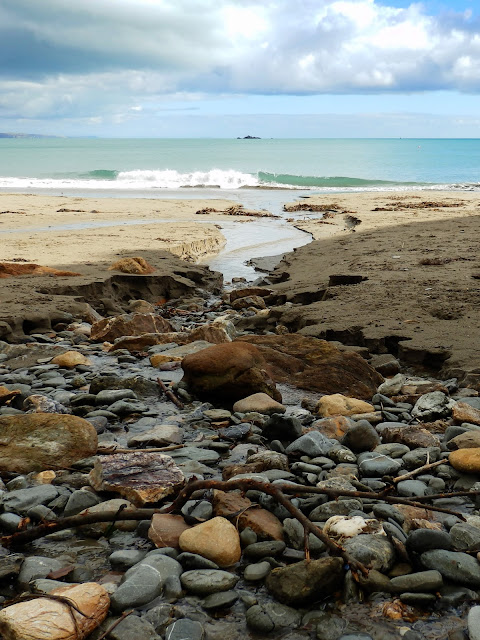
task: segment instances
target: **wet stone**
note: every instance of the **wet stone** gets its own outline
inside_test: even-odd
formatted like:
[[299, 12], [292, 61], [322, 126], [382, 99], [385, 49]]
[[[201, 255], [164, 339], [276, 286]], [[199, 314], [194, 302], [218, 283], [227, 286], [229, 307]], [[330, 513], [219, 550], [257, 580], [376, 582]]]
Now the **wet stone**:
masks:
[[385, 475], [395, 475], [402, 466], [401, 462], [393, 459], [386, 455], [373, 452], [366, 452], [360, 454], [357, 461], [360, 472], [362, 476], [371, 477], [382, 477]]
[[262, 580], [270, 573], [271, 567], [270, 563], [266, 561], [261, 562], [249, 565], [245, 568], [244, 575], [244, 579], [247, 581], [258, 581]]
[[136, 615], [130, 615], [120, 622], [114, 629], [109, 632], [108, 637], [111, 640], [157, 640], [158, 637], [153, 626], [146, 620]]
[[219, 569], [218, 565], [215, 562], [197, 554], [188, 552], [182, 552], [177, 556], [177, 560], [182, 566], [184, 570], [207, 569]]
[[282, 554], [286, 547], [286, 543], [279, 541], [272, 541], [258, 542], [248, 545], [244, 550], [244, 555], [249, 558], [258, 559], [265, 557], [273, 556], [274, 557]]
[[421, 561], [423, 566], [428, 569], [435, 569], [439, 571], [443, 577], [456, 583], [476, 588], [480, 588], [480, 565], [476, 559], [462, 552], [455, 552], [438, 549], [424, 552], [421, 556]]
[[274, 602], [265, 602], [267, 603], [254, 605], [247, 610], [246, 615], [247, 626], [251, 629], [259, 633], [267, 633], [286, 628], [295, 628], [301, 623], [301, 614], [294, 609]]
[[202, 640], [204, 636], [203, 628], [200, 622], [194, 621], [184, 617], [183, 619], [177, 620], [167, 627], [165, 633], [165, 640]]
[[232, 606], [238, 599], [238, 594], [234, 591], [226, 591], [224, 592], [220, 592], [209, 595], [202, 603], [202, 607], [207, 610], [213, 610], [227, 608]]
[[235, 574], [220, 570], [192, 570], [186, 572], [181, 575], [181, 583], [186, 590], [196, 595], [204, 596], [221, 591], [227, 591], [233, 588], [239, 579]]

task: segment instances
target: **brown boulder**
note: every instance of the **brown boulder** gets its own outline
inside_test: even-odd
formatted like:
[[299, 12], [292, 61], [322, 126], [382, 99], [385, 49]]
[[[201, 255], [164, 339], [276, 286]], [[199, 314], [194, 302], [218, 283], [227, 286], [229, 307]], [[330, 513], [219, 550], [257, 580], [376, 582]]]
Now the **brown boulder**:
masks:
[[220, 344], [228, 342], [231, 342], [232, 339], [227, 329], [221, 323], [213, 322], [199, 327], [191, 332], [188, 338], [188, 342], [201, 341], [205, 341], [214, 344]]
[[251, 307], [262, 309], [267, 309], [266, 304], [263, 298], [259, 296], [245, 296], [247, 297], [237, 299], [231, 303], [232, 309], [238, 310], [245, 309]]
[[153, 452], [134, 451], [130, 453], [122, 453], [97, 457], [92, 470], [89, 475], [90, 484], [97, 491], [112, 491], [118, 493], [138, 506], [157, 502], [182, 487], [185, 479], [183, 474], [170, 456]]
[[448, 441], [447, 446], [449, 450], [454, 450], [470, 448], [480, 448], [480, 430], [473, 430], [462, 433]]
[[186, 356], [182, 363], [184, 374], [183, 381], [196, 393], [201, 397], [210, 398], [220, 397], [227, 400], [236, 401], [252, 394], [262, 392], [267, 394], [279, 402], [283, 399], [277, 390], [275, 384], [270, 378], [266, 370], [266, 363], [259, 350], [254, 345], [236, 342], [219, 344], [190, 355]]
[[248, 335], [238, 338], [235, 342], [245, 342], [257, 346], [267, 364], [267, 369], [272, 379], [276, 382], [290, 384], [300, 388], [324, 394], [340, 394], [361, 399], [370, 399], [378, 387], [383, 381], [383, 377], [360, 356], [356, 353], [341, 351], [327, 341], [294, 333], [281, 335]]
[[62, 414], [34, 413], [0, 417], [0, 472], [27, 473], [34, 471], [38, 471], [68, 467], [78, 460], [94, 455], [97, 450], [97, 434], [95, 428], [87, 421], [77, 416]]
[[106, 318], [94, 323], [91, 330], [91, 339], [97, 341], [107, 341], [112, 342], [117, 338], [124, 336], [139, 336], [150, 333], [162, 333], [174, 331], [172, 325], [162, 317], [149, 313], [145, 314], [133, 313]]

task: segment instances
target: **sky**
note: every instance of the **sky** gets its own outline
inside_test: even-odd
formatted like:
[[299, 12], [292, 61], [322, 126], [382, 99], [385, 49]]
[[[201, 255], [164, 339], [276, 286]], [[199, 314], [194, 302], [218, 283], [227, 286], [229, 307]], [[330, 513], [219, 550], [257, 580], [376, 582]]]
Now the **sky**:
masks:
[[128, 137], [232, 137], [250, 135], [265, 137], [480, 137], [480, 2], [469, 0], [265, 0], [0, 0], [0, 131], [70, 136]]

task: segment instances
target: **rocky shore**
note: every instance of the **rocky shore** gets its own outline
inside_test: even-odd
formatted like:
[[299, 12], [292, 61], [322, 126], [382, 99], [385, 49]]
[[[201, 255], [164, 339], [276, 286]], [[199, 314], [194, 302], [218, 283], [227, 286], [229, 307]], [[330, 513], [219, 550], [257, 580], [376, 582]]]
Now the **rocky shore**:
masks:
[[17, 326], [6, 322], [0, 349], [0, 585], [0, 634], [7, 640], [53, 638], [204, 640], [280, 637], [290, 640], [480, 639], [480, 397], [468, 380], [437, 379], [403, 367], [386, 345], [355, 346], [295, 332], [274, 311], [279, 298], [275, 283], [267, 277], [251, 285], [235, 281], [230, 291], [221, 290], [221, 277], [204, 267], [177, 264], [174, 274], [129, 274], [75, 293], [73, 286], [55, 294], [71, 300], [71, 310]]

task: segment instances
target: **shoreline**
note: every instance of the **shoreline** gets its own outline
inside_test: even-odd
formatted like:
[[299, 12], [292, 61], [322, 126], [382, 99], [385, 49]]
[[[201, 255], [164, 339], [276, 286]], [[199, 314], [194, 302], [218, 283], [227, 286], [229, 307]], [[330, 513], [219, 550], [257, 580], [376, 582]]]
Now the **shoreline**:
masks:
[[[285, 255], [270, 277], [280, 306], [271, 330], [277, 321], [294, 331], [335, 340], [342, 336], [356, 346], [369, 345], [376, 351], [399, 351], [411, 364], [442, 369], [452, 376], [466, 377], [480, 386], [480, 328], [478, 324], [480, 253], [478, 226], [480, 219], [480, 194], [473, 192], [408, 192], [403, 194], [387, 192], [312, 194], [293, 203], [296, 209], [312, 206], [314, 211], [283, 212], [281, 221], [311, 235], [314, 240]], [[244, 258], [257, 258], [267, 234], [275, 256], [275, 239], [269, 235], [278, 221], [239, 215], [232, 216], [219, 212], [232, 206], [232, 200], [205, 200], [94, 198], [0, 194], [0, 261], [25, 261], [82, 273], [80, 277], [62, 278], [22, 276], [0, 280], [3, 309], [1, 319], [28, 312], [40, 314], [55, 305], [68, 308], [68, 298], [42, 294], [53, 289], [52, 285], [72, 291], [96, 279], [105, 282], [113, 275], [107, 268], [120, 257], [141, 256], [162, 274], [178, 269], [177, 257], [196, 260], [202, 270], [210, 262], [218, 269], [216, 258], [226, 239], [218, 227], [223, 224], [253, 235], [261, 230], [257, 250]], [[361, 275], [361, 281], [353, 285], [329, 286], [330, 275]], [[84, 229], [54, 230], [58, 226], [86, 224]], [[87, 226], [97, 223], [113, 225], [93, 230]], [[32, 223], [51, 230], [34, 233]], [[199, 216], [194, 212], [207, 208], [216, 209]]]

